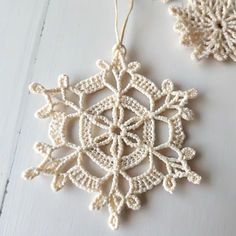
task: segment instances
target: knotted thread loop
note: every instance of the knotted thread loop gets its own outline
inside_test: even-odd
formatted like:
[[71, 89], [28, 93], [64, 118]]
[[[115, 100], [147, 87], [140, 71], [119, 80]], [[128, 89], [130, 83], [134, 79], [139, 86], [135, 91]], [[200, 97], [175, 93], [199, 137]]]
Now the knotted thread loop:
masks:
[[116, 32], [117, 45], [122, 45], [123, 47], [123, 41], [126, 28], [129, 18], [130, 15], [133, 9], [134, 4], [134, 0], [129, 0], [130, 2], [129, 10], [127, 15], [124, 21], [123, 26], [122, 26], [120, 35], [119, 36], [118, 23], [118, 2], [117, 0], [113, 0], [115, 1], [115, 34]]

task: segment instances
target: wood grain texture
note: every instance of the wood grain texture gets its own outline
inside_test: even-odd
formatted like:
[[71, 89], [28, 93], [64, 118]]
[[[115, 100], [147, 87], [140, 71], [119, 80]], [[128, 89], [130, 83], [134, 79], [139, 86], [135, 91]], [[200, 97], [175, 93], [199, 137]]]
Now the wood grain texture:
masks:
[[42, 34], [44, 21], [48, 5], [48, 0], [39, 1], [35, 0], [29, 1], [26, 0], [20, 1], [15, 0], [7, 1], [0, 0], [1, 9], [0, 10], [0, 33], [1, 31], [0, 44], [1, 57], [0, 64], [0, 95], [1, 93], [0, 106], [1, 113], [0, 120], [0, 141], [1, 145], [0, 152], [0, 158], [1, 162], [0, 169], [0, 197], [2, 199], [2, 206], [4, 200], [3, 198], [6, 191], [9, 180], [8, 180], [15, 157], [15, 153], [21, 130], [25, 104], [28, 96], [27, 85], [31, 79], [40, 41], [40, 35]]
[[[0, 41], [0, 108], [3, 115], [0, 116], [0, 197], [1, 201], [0, 236], [51, 236], [78, 235], [85, 236], [113, 234], [106, 224], [108, 214], [106, 210], [99, 212], [88, 212], [88, 206], [93, 196], [86, 193], [70, 185], [58, 193], [53, 193], [50, 188], [51, 177], [39, 177], [32, 182], [25, 182], [20, 177], [22, 171], [28, 167], [38, 164], [41, 157], [33, 152], [32, 147], [35, 141], [49, 141], [46, 135], [48, 122], [34, 119], [32, 114], [44, 103], [43, 98], [28, 94], [27, 88], [30, 81], [37, 81], [48, 87], [55, 87], [58, 74], [67, 73], [73, 81], [86, 78], [96, 72], [95, 61], [99, 58], [110, 60], [111, 49], [115, 41], [113, 26], [113, 1], [105, 0], [94, 1], [62, 0], [53, 1], [23, 0], [0, 0], [0, 27], [1, 36]], [[203, 176], [203, 182], [199, 187], [184, 182], [180, 182], [174, 195], [169, 195], [160, 186], [147, 194], [142, 199], [143, 205], [140, 211], [136, 212], [127, 211], [122, 220], [120, 230], [115, 235], [129, 235], [197, 236], [202, 235], [227, 236], [236, 235], [234, 226], [236, 207], [236, 189], [234, 185], [236, 160], [235, 156], [236, 150], [236, 112], [235, 107], [236, 67], [235, 63], [201, 62], [197, 63], [190, 60], [190, 50], [178, 45], [177, 34], [172, 30], [174, 19], [167, 13], [167, 7], [158, 0], [152, 1], [137, 0], [126, 35], [126, 43], [132, 59], [140, 61], [143, 67], [142, 73], [158, 85], [163, 79], [171, 78], [181, 89], [196, 88], [201, 92], [199, 97], [192, 107], [197, 113], [197, 119], [186, 127], [189, 139], [186, 144], [198, 150], [198, 158], [191, 163], [194, 169]]]

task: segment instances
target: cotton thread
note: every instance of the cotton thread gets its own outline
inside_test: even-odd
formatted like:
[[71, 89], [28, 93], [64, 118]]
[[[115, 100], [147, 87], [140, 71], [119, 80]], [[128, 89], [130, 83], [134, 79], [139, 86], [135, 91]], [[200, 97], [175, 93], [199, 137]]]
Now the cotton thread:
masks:
[[[187, 107], [188, 101], [197, 97], [197, 90], [193, 89], [183, 91], [174, 89], [174, 84], [169, 80], [164, 80], [159, 88], [152, 82], [138, 72], [141, 66], [138, 62], [127, 62], [123, 48], [115, 46], [111, 63], [99, 59], [96, 64], [100, 71], [90, 78], [80, 81], [74, 85], [69, 85], [69, 76], [63, 75], [58, 76], [58, 87], [49, 90], [39, 83], [31, 83], [30, 92], [42, 95], [47, 103], [35, 113], [36, 117], [41, 119], [50, 118], [49, 134], [52, 144], [48, 144], [41, 142], [35, 143], [34, 150], [43, 157], [43, 161], [36, 167], [31, 167], [22, 174], [24, 178], [30, 180], [41, 174], [53, 175], [51, 186], [53, 190], [59, 191], [69, 182], [73, 183], [76, 187], [97, 194], [88, 208], [92, 210], [99, 210], [107, 205], [109, 213], [108, 224], [113, 231], [118, 228], [120, 215], [124, 207], [134, 210], [140, 209], [141, 203], [138, 195], [148, 191], [161, 183], [166, 191], [172, 193], [176, 186], [176, 179], [185, 178], [196, 185], [200, 183], [201, 177], [191, 169], [188, 163], [197, 154], [193, 148], [183, 146], [185, 135], [183, 129], [182, 120], [193, 120], [193, 112]], [[78, 120], [80, 125], [79, 134], [79, 145], [70, 141], [67, 133], [68, 125], [75, 120]], [[157, 145], [156, 127], [158, 123], [163, 123], [168, 127], [169, 133], [168, 141]], [[85, 102], [91, 96], [100, 90], [109, 90], [113, 94], [88, 107]], [[84, 164], [89, 159], [106, 172], [102, 177], [91, 174]], [[135, 90], [147, 98], [150, 106], [145, 106], [129, 94], [131, 90]], [[134, 176], [129, 174], [129, 171], [146, 161], [149, 167], [140, 174]], [[128, 190], [125, 194], [120, 187], [121, 179], [125, 180], [128, 185]], [[70, 149], [70, 153], [59, 158], [57, 152], [64, 148]], [[175, 157], [162, 152], [167, 149], [175, 153]], [[161, 170], [156, 162], [161, 163], [165, 166], [165, 173]], [[94, 128], [98, 128], [103, 131], [101, 135], [94, 133]], [[124, 33], [128, 19], [127, 15], [122, 31], [121, 37]], [[108, 82], [111, 75], [116, 84]], [[109, 192], [105, 191], [105, 186], [110, 184]], [[129, 153], [124, 152], [127, 147], [132, 148]], [[111, 111], [111, 118], [106, 115], [107, 111]], [[70, 99], [72, 93], [77, 99]], [[128, 112], [132, 113], [131, 117], [126, 117]], [[119, 46], [124, 41], [122, 36], [120, 41]], [[167, 111], [172, 111], [171, 115], [166, 115]], [[135, 132], [141, 130], [141, 134]], [[132, 9], [131, 7], [128, 16]]]
[[213, 58], [219, 61], [224, 61], [231, 60], [236, 62], [236, 0], [189, 0], [187, 6], [181, 7], [170, 7], [170, 14], [174, 15], [177, 20], [175, 25], [175, 29], [180, 35], [180, 41], [183, 45], [194, 48], [192, 55], [192, 59], [203, 60], [201, 59]]
[[114, 0], [115, 2], [115, 30], [117, 42], [118, 45], [123, 45], [123, 41], [125, 33], [125, 32], [129, 18], [131, 13], [133, 9], [134, 4], [134, 0], [129, 0], [130, 4], [128, 13], [126, 17], [122, 27], [120, 36], [119, 37], [118, 24], [118, 0]]

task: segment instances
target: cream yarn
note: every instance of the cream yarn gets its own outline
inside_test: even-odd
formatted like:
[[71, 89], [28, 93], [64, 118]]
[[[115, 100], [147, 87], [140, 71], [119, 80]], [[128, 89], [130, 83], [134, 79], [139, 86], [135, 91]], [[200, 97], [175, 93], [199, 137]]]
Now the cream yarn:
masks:
[[212, 57], [219, 61], [225, 61], [229, 59], [236, 61], [236, 0], [189, 0], [187, 7], [170, 7], [170, 13], [176, 17], [177, 21], [175, 27], [176, 31], [180, 34], [180, 40], [182, 44], [193, 47], [194, 49], [191, 57], [200, 60], [204, 58]]
[[[189, 99], [194, 99], [197, 95], [197, 90], [191, 89], [186, 91], [174, 90], [174, 84], [169, 80], [163, 81], [161, 88], [156, 87], [151, 81], [138, 73], [140, 66], [138, 62], [127, 63], [125, 57], [125, 51], [123, 47], [116, 47], [111, 64], [101, 60], [97, 60], [97, 65], [100, 70], [97, 74], [72, 86], [67, 76], [61, 75], [58, 79], [58, 87], [53, 89], [47, 89], [39, 83], [30, 84], [30, 92], [43, 95], [47, 104], [36, 112], [36, 117], [41, 119], [50, 118], [49, 135], [52, 145], [40, 142], [35, 144], [35, 150], [43, 157], [43, 161], [36, 167], [26, 170], [22, 176], [30, 180], [41, 174], [53, 175], [52, 189], [57, 191], [63, 188], [66, 183], [70, 181], [76, 186], [89, 192], [95, 192], [96, 196], [90, 205], [90, 210], [98, 210], [107, 205], [110, 215], [108, 221], [109, 226], [113, 229], [117, 229], [119, 224], [119, 215], [125, 206], [133, 210], [138, 210], [141, 205], [138, 195], [145, 192], [162, 183], [166, 191], [172, 193], [176, 185], [176, 179], [185, 178], [195, 184], [200, 184], [201, 177], [190, 169], [188, 161], [195, 157], [195, 152], [192, 148], [183, 146], [185, 136], [182, 125], [182, 120], [193, 120], [193, 113], [187, 106]], [[164, 122], [169, 128], [169, 137], [167, 142], [155, 146], [156, 133], [159, 131], [155, 129], [157, 122]], [[80, 129], [79, 133], [80, 145], [70, 142], [67, 135], [67, 128], [74, 119], [79, 119]], [[108, 89], [114, 94], [107, 97], [91, 107], [86, 107], [85, 102], [88, 97], [100, 90]], [[89, 172], [84, 164], [89, 159], [107, 173], [100, 178]], [[134, 97], [127, 95], [131, 89], [135, 89], [148, 98], [149, 102], [149, 107], [142, 106]], [[127, 171], [141, 164], [144, 160], [149, 162], [149, 168], [136, 176], [130, 176]], [[122, 177], [127, 183], [129, 188], [127, 193], [123, 193], [120, 188], [120, 181]], [[70, 153], [61, 157], [57, 156], [58, 150], [64, 147], [70, 149]], [[108, 82], [108, 77], [112, 75], [116, 82], [116, 87]], [[176, 154], [174, 156], [161, 153], [166, 148]], [[98, 135], [92, 130], [98, 126], [104, 132]], [[124, 151], [128, 146], [134, 150], [127, 155]], [[78, 98], [76, 103], [71, 100], [69, 93]], [[111, 183], [108, 194], [104, 190], [104, 186]], [[112, 118], [108, 118], [105, 114], [108, 110], [112, 112]], [[128, 111], [134, 115], [126, 120], [125, 116]], [[166, 171], [162, 171], [157, 163], [164, 164]], [[166, 111], [175, 111], [171, 116], [166, 115]], [[109, 151], [104, 151], [103, 146], [109, 146]], [[141, 130], [141, 135], [136, 134], [135, 130]], [[71, 112], [66, 113], [65, 108], [70, 108]]]
[[[124, 207], [136, 210], [140, 209], [141, 203], [138, 195], [147, 191], [162, 183], [166, 191], [172, 193], [176, 186], [176, 179], [185, 178], [195, 184], [200, 184], [201, 177], [189, 168], [188, 161], [195, 157], [195, 152], [192, 148], [182, 146], [185, 138], [181, 120], [193, 120], [193, 113], [187, 106], [190, 99], [194, 99], [197, 95], [197, 90], [191, 89], [186, 91], [174, 90], [174, 84], [169, 80], [165, 80], [160, 88], [139, 73], [140, 63], [136, 62], [127, 63], [126, 57], [126, 49], [123, 45], [123, 40], [128, 19], [133, 8], [133, 0], [129, 0], [130, 6], [119, 35], [118, 26], [118, 2], [115, 0], [115, 28], [117, 43], [113, 49], [113, 56], [111, 64], [101, 59], [97, 61], [97, 66], [101, 72], [74, 85], [69, 85], [69, 79], [65, 74], [58, 77], [58, 87], [53, 89], [46, 89], [43, 85], [36, 83], [30, 84], [30, 92], [43, 95], [47, 103], [36, 112], [36, 117], [41, 119], [50, 118], [49, 134], [52, 144], [48, 144], [40, 142], [35, 144], [35, 149], [43, 158], [42, 162], [36, 167], [30, 168], [23, 173], [24, 178], [30, 180], [41, 174], [47, 174], [53, 176], [51, 187], [56, 191], [60, 190], [69, 182], [80, 188], [89, 192], [95, 192], [96, 196], [90, 205], [90, 210], [98, 210], [105, 206], [108, 206], [109, 214], [108, 223], [111, 229], [117, 229], [119, 225], [119, 215]], [[160, 123], [164, 123], [169, 129], [168, 140], [162, 144], [156, 143], [158, 130], [155, 126]], [[79, 142], [72, 141], [69, 137], [69, 127], [76, 119], [79, 123]], [[108, 91], [112, 93], [91, 106], [85, 102], [99, 91]], [[148, 106], [143, 105], [129, 91], [136, 90], [148, 100]], [[101, 176], [93, 173], [86, 163], [91, 161], [105, 173]], [[149, 166], [140, 174], [132, 175], [129, 171], [141, 166], [145, 161]], [[127, 191], [122, 191], [122, 181], [125, 181], [128, 187]], [[68, 149], [67, 154], [59, 153], [64, 149]], [[163, 152], [165, 149], [172, 152]], [[164, 165], [164, 170], [159, 167]]]

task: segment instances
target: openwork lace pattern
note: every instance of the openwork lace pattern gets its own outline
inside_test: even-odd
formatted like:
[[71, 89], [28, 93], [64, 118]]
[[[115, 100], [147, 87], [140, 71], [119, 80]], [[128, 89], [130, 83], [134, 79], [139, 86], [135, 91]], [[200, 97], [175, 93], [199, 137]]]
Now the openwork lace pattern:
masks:
[[[111, 229], [117, 229], [119, 224], [119, 215], [125, 206], [133, 210], [138, 210], [141, 205], [138, 195], [147, 191], [162, 183], [166, 191], [172, 193], [176, 186], [176, 179], [185, 178], [195, 184], [200, 184], [201, 177], [189, 168], [188, 161], [195, 157], [195, 152], [192, 148], [183, 146], [185, 136], [182, 126], [182, 120], [193, 120], [193, 113], [187, 106], [189, 99], [193, 99], [197, 96], [197, 92], [194, 88], [187, 91], [174, 90], [174, 84], [169, 80], [164, 80], [160, 89], [149, 80], [138, 73], [140, 66], [138, 62], [126, 62], [124, 50], [116, 49], [110, 64], [103, 60], [98, 60], [97, 65], [100, 70], [97, 74], [85, 80], [79, 82], [73, 86], [69, 84], [69, 78], [65, 75], [59, 76], [57, 88], [47, 89], [37, 82], [30, 85], [30, 92], [43, 95], [46, 100], [46, 104], [36, 112], [36, 117], [41, 119], [50, 118], [49, 134], [52, 144], [48, 144], [40, 142], [35, 144], [35, 150], [43, 157], [43, 161], [36, 167], [30, 168], [24, 172], [24, 177], [29, 180], [41, 174], [48, 174], [53, 176], [52, 189], [58, 192], [68, 181], [85, 191], [98, 193], [90, 205], [90, 209], [98, 210], [107, 205], [110, 213], [108, 223]], [[159, 131], [155, 128], [158, 121], [166, 124], [169, 130], [168, 141], [155, 146], [156, 133]], [[75, 120], [79, 121], [79, 133], [80, 145], [69, 141], [67, 127]], [[86, 100], [93, 94], [104, 89], [109, 90], [112, 95], [105, 97], [99, 102], [87, 107]], [[146, 107], [128, 93], [132, 88], [147, 97], [150, 106]], [[97, 176], [89, 171], [85, 164], [89, 159], [106, 173], [102, 176]], [[136, 176], [131, 176], [128, 171], [139, 165], [145, 160], [148, 164], [148, 168]], [[129, 185], [126, 194], [121, 190], [120, 185], [121, 178]], [[57, 152], [66, 147], [71, 153], [59, 157]], [[166, 149], [171, 150], [175, 155], [169, 155], [162, 153]], [[102, 131], [99, 135], [93, 130], [97, 128]], [[114, 79], [115, 85], [109, 81], [110, 76]], [[126, 117], [128, 111], [134, 115]], [[167, 115], [166, 111], [173, 111], [171, 115]], [[76, 99], [70, 100], [71, 93]], [[128, 148], [132, 149], [129, 153], [125, 152]], [[108, 191], [103, 190], [109, 184]], [[106, 115], [109, 110], [112, 116]], [[160, 168], [160, 162], [164, 168]], [[137, 130], [142, 131], [137, 134]]]
[[192, 56], [193, 60], [195, 58], [199, 60], [205, 58], [212, 57], [219, 61], [225, 61], [230, 59], [236, 62], [236, 0], [189, 0], [187, 7], [170, 7], [170, 13], [176, 17], [177, 21], [174, 29], [180, 34], [180, 40], [182, 44], [193, 47], [194, 49]]

